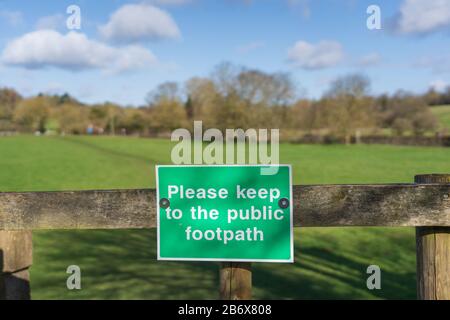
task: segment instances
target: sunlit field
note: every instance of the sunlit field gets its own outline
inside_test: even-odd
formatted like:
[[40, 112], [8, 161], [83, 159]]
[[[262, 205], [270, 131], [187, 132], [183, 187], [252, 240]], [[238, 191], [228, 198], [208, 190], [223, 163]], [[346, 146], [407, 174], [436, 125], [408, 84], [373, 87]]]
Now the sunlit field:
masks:
[[[127, 230], [111, 231], [100, 230], [96, 231], [34, 231], [34, 263], [31, 269], [32, 299], [212, 299], [218, 297], [218, 265], [214, 263], [156, 262], [156, 230]], [[318, 299], [369, 298], [406, 299], [415, 298], [415, 247], [414, 230], [410, 228], [298, 228], [295, 233], [295, 264], [253, 264], [254, 298], [311, 298]], [[155, 186], [154, 164], [168, 164], [172, 143], [166, 140], [114, 137], [48, 137], [17, 136], [0, 138], [0, 191], [39, 191], [132, 188], [149, 188]], [[450, 148], [382, 146], [352, 146], [334, 145], [326, 146], [282, 144], [280, 148], [281, 162], [293, 165], [294, 184], [373, 183], [411, 183], [416, 173], [450, 173]], [[73, 264], [80, 265], [82, 272], [82, 290], [69, 291], [66, 287], [66, 267]], [[380, 265], [382, 272], [382, 289], [370, 291], [366, 287], [366, 267], [371, 264]]]

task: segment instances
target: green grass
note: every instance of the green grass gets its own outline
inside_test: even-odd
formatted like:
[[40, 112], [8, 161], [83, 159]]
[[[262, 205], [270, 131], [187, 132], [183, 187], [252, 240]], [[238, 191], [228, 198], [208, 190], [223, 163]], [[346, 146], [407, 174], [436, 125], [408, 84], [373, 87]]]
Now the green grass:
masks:
[[[39, 299], [211, 299], [218, 296], [218, 265], [214, 263], [156, 262], [156, 230], [85, 231], [34, 231], [34, 263], [31, 270], [32, 298]], [[415, 249], [414, 230], [410, 228], [306, 228], [295, 230], [295, 264], [254, 264], [253, 282], [255, 298], [371, 299], [376, 298], [415, 298]], [[171, 143], [164, 140], [112, 137], [43, 137], [17, 136], [0, 139], [0, 191], [67, 190], [155, 187], [154, 164], [169, 163]], [[450, 148], [433, 148], [378, 146], [312, 146], [284, 144], [280, 146], [281, 162], [293, 164], [295, 184], [342, 183], [378, 183], [411, 182], [416, 173], [450, 173]], [[66, 289], [66, 268], [74, 263], [82, 268], [82, 290], [70, 291]], [[371, 291], [366, 288], [366, 267], [371, 264], [378, 264], [382, 270], [382, 289]]]
[[438, 118], [440, 125], [442, 128], [446, 128], [450, 131], [450, 105], [441, 105], [443, 106], [439, 106], [431, 107], [431, 109], [432, 113]]

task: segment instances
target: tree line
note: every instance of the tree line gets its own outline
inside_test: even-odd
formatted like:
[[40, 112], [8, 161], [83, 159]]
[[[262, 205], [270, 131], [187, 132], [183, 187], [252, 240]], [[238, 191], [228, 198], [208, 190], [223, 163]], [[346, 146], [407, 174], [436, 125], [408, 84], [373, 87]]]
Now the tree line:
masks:
[[351, 74], [340, 77], [333, 81], [320, 99], [298, 98], [298, 88], [288, 73], [269, 73], [258, 70], [235, 66], [229, 63], [222, 63], [215, 68], [209, 77], [193, 77], [182, 85], [174, 82], [164, 82], [148, 93], [146, 105], [135, 107], [128, 107], [109, 102], [89, 105], [80, 102], [69, 95], [50, 95], [42, 94], [25, 98], [11, 88], [0, 88], [0, 132], [53, 132], [63, 134], [120, 134], [149, 136], [166, 135], [176, 128], [191, 128], [194, 120], [202, 120], [204, 128], [217, 128], [223, 130], [227, 128], [280, 128], [283, 135], [314, 134], [327, 135], [349, 141], [352, 136], [363, 134], [423, 135], [427, 133], [437, 133], [437, 121], [430, 110], [429, 105], [450, 103], [450, 86], [444, 93], [431, 90], [422, 95], [400, 91], [390, 95], [386, 94], [375, 96], [370, 94], [370, 79], [362, 74]]

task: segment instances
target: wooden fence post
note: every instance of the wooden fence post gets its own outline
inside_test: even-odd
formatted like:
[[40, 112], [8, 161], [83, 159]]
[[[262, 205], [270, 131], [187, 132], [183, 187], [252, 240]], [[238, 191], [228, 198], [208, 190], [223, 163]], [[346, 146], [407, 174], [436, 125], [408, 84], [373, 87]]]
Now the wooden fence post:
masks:
[[29, 272], [28, 270], [32, 263], [32, 231], [0, 231], [0, 300], [27, 300], [31, 297], [30, 293]]
[[[424, 300], [450, 300], [450, 227], [439, 227], [416, 227], [417, 272], [417, 294], [419, 299]], [[450, 184], [450, 175], [419, 175], [415, 177], [415, 183], [422, 184]], [[443, 197], [442, 201], [450, 201], [450, 194]]]
[[225, 300], [250, 300], [252, 297], [252, 278], [251, 263], [231, 262], [222, 262], [220, 269], [220, 299]]

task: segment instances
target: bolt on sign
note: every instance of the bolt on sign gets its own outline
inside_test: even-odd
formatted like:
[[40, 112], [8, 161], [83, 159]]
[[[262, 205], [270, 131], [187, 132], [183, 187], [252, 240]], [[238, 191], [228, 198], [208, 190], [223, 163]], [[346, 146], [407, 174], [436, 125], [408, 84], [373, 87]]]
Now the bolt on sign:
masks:
[[157, 192], [158, 260], [240, 261], [257, 262], [293, 262], [293, 213], [291, 167], [287, 165], [275, 165], [279, 168], [274, 174], [268, 175], [261, 174], [261, 169], [268, 165], [219, 165], [205, 166], [201, 165], [171, 166], [162, 165], [156, 167]]

